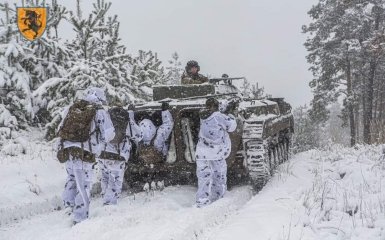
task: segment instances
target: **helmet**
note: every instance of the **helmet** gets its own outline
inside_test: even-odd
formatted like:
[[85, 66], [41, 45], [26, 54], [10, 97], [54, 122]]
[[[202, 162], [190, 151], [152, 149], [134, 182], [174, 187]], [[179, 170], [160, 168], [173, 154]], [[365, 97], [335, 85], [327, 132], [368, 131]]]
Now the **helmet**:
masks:
[[212, 98], [208, 98], [206, 101], [205, 105], [207, 109], [212, 109], [218, 111], [219, 109], [219, 103], [217, 99], [210, 97]]
[[188, 61], [185, 68], [186, 72], [190, 72], [189, 71], [192, 67], [196, 67], [198, 68], [198, 72], [200, 71], [200, 67], [197, 61], [193, 60], [189, 60], [191, 61]]
[[129, 103], [131, 104], [128, 104], [128, 110], [130, 110], [134, 111], [135, 109], [135, 105], [133, 103]]
[[225, 73], [223, 75], [222, 73], [222, 78], [229, 78], [229, 75]]

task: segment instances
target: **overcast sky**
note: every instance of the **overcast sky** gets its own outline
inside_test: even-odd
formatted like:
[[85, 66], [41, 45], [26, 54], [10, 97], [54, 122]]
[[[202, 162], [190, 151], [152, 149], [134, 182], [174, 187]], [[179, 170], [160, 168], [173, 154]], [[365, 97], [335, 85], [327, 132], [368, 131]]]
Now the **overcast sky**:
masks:
[[[306, 53], [304, 46], [305, 37], [301, 32], [301, 26], [311, 21], [306, 13], [317, 0], [171, 0], [113, 0], [109, 15], [117, 14], [121, 24], [121, 37], [123, 42], [127, 47], [130, 53], [135, 53], [140, 49], [158, 51], [158, 56], [165, 63], [171, 58], [171, 54], [176, 51], [180, 55], [183, 65], [190, 59], [197, 60], [201, 67], [201, 74], [209, 74], [214, 77], [219, 77], [223, 73], [227, 73], [231, 76], [245, 76], [250, 81], [265, 87], [266, 92], [271, 94], [275, 97], [284, 97], [294, 106], [302, 105], [311, 101], [311, 92], [308, 84], [312, 77], [305, 59]], [[59, 34], [64, 38], [71, 35], [72, 31], [68, 24], [62, 24], [62, 30]], [[58, 0], [69, 9], [74, 9], [77, 0]], [[81, 0], [85, 13], [91, 10], [91, 3], [97, 1]]]

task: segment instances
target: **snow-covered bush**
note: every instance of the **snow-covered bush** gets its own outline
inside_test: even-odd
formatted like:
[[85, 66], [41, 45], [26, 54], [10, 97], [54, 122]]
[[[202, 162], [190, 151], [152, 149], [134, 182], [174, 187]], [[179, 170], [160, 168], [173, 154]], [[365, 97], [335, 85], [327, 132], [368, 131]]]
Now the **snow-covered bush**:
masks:
[[[383, 219], [385, 212], [385, 196], [382, 189], [382, 183], [385, 178], [385, 162], [381, 155], [382, 150], [380, 146], [357, 146], [354, 148], [346, 148], [338, 146], [333, 146], [327, 151], [314, 150], [310, 151], [313, 159], [318, 159], [319, 163], [316, 168], [312, 170], [315, 177], [313, 183], [313, 187], [302, 196], [302, 201], [309, 219], [308, 225], [313, 228], [322, 230], [324, 237], [329, 236], [338, 236], [344, 239], [349, 239], [353, 236], [363, 236], [362, 234], [369, 229], [379, 229], [385, 227]], [[370, 234], [376, 234], [375, 230]]]
[[179, 85], [180, 83], [182, 74], [184, 70], [180, 61], [179, 56], [177, 52], [174, 52], [172, 55], [172, 59], [168, 61], [169, 66], [165, 68], [169, 71], [169, 78], [167, 82], [172, 85]]
[[328, 107], [329, 117], [325, 122], [321, 121], [321, 122], [314, 121], [311, 116], [310, 109], [308, 106], [301, 106], [293, 110], [295, 129], [294, 127], [293, 145], [293, 149], [294, 153], [305, 151], [317, 148], [327, 148], [334, 144], [347, 146], [349, 142], [349, 135], [347, 127], [343, 127], [343, 122], [340, 117], [341, 111], [340, 105], [336, 103]]
[[[0, 40], [0, 129], [0, 146], [5, 144], [5, 139], [11, 139], [14, 131], [27, 130], [31, 126], [45, 127], [47, 140], [55, 137], [55, 130], [60, 120], [60, 114], [65, 106], [70, 105], [83, 89], [92, 86], [101, 87], [105, 89], [108, 100], [119, 100], [125, 104], [141, 102], [152, 99], [152, 85], [157, 84], [166, 84], [172, 71], [166, 71], [154, 51], [139, 51], [137, 55], [127, 54], [125, 46], [121, 44], [119, 32], [120, 26], [117, 16], [107, 16], [112, 3], [101, 0], [96, 0], [91, 13], [87, 16], [83, 16], [79, 1], [75, 12], [68, 11], [56, 1], [50, 2], [25, 0], [25, 7], [42, 6], [48, 6], [47, 27], [45, 33], [42, 37], [34, 41], [27, 41], [21, 37], [17, 25], [15, 7], [6, 2], [0, 4]], [[64, 18], [68, 20], [75, 32], [75, 38], [63, 42], [58, 35], [59, 22]], [[17, 147], [9, 147], [10, 152], [18, 152]]]
[[106, 16], [111, 4], [101, 0], [94, 4], [94, 9], [88, 17], [83, 17], [79, 6], [76, 13], [70, 11], [68, 18], [74, 29], [76, 36], [73, 40], [67, 42], [61, 47], [63, 52], [69, 52], [70, 58], [66, 61], [65, 70], [60, 76], [52, 77], [41, 84], [33, 93], [35, 108], [36, 113], [40, 111], [49, 115], [46, 119], [46, 139], [52, 139], [55, 135], [55, 130], [61, 119], [60, 115], [64, 108], [73, 102], [78, 95], [85, 89], [90, 86], [105, 88], [108, 102], [118, 100], [126, 104], [151, 99], [153, 84], [159, 84], [165, 82], [166, 75], [160, 61], [152, 51], [139, 51], [139, 55], [134, 57], [126, 53], [126, 48], [120, 43], [119, 30], [120, 24], [116, 16], [112, 17]]

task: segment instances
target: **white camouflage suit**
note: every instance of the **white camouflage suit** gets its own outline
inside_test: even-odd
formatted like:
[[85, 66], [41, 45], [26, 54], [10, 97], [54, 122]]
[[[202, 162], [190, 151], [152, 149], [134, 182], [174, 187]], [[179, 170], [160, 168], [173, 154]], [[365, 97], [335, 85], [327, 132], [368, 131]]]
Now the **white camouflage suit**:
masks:
[[[83, 161], [70, 156], [70, 159], [67, 160], [65, 164], [67, 173], [67, 178], [62, 196], [65, 208], [72, 209], [74, 223], [77, 223], [88, 218], [89, 213], [90, 193], [93, 177], [93, 169], [94, 163], [91, 163]], [[107, 142], [113, 139], [115, 135], [114, 128], [110, 118], [108, 112], [103, 109], [98, 109], [94, 119], [91, 124], [91, 132], [93, 132], [98, 124], [100, 132], [99, 139], [96, 139], [96, 134], [91, 135], [90, 142], [91, 140], [92, 150], [90, 151], [88, 141], [83, 143], [84, 150], [87, 151], [91, 152], [97, 156], [100, 154], [103, 142]], [[83, 98], [83, 99], [89, 102], [99, 104], [101, 105], [106, 99], [103, 90], [98, 88], [88, 88]], [[63, 141], [63, 148], [73, 147], [77, 147], [81, 148], [82, 143], [77, 142]], [[68, 113], [69, 107], [64, 112], [61, 124], [59, 126], [59, 130]]]
[[[134, 115], [133, 111], [128, 111], [130, 120], [127, 126], [126, 131], [126, 137], [124, 141], [119, 145], [120, 151], [120, 156], [124, 158], [125, 161], [102, 159], [98, 159], [98, 162], [101, 169], [102, 174], [101, 185], [102, 190], [103, 202], [105, 205], [116, 204], [121, 193], [125, 168], [125, 164], [129, 159], [132, 146], [130, 139], [137, 143], [142, 139], [143, 135], [140, 127], [136, 123], [134, 119]], [[110, 143], [106, 143], [104, 151], [112, 153], [119, 154], [118, 150], [118, 145]]]
[[198, 180], [198, 190], [196, 196], [196, 203], [198, 207], [206, 205], [223, 197], [227, 189], [227, 168], [226, 159], [229, 155], [231, 151], [231, 144], [228, 132], [233, 132], [236, 128], [237, 125], [234, 116], [230, 114], [228, 115], [223, 114], [218, 111], [213, 113], [208, 117], [200, 120], [200, 126], [199, 139], [196, 148], [196, 161], [197, 167], [196, 171]]
[[174, 124], [172, 116], [169, 110], [165, 110], [161, 112], [162, 118], [162, 123], [157, 130], [156, 127], [149, 119], [144, 119], [140, 122], [140, 126], [143, 133], [143, 143], [147, 145], [149, 145], [152, 139], [155, 137], [154, 142], [154, 146], [158, 151], [162, 152], [163, 156], [166, 156], [168, 152], [168, 146], [167, 141], [172, 131]]

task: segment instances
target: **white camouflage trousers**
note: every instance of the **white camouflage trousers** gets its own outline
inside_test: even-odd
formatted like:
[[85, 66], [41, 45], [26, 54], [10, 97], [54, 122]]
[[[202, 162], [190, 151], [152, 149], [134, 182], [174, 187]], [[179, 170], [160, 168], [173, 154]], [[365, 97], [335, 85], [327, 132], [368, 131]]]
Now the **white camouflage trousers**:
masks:
[[196, 196], [196, 203], [198, 207], [201, 207], [209, 204], [223, 197], [227, 189], [227, 165], [226, 160], [222, 159], [222, 160], [196, 160], [197, 167], [196, 171], [198, 180], [198, 190]]
[[62, 197], [64, 203], [64, 207], [69, 207], [73, 208], [73, 218], [74, 222], [80, 222], [88, 218], [89, 213], [90, 197], [90, 191], [92, 186], [93, 172], [93, 163], [84, 162], [83, 160], [71, 158], [65, 163], [67, 174], [67, 179]]
[[98, 161], [102, 174], [101, 183], [103, 202], [105, 205], [116, 204], [120, 195], [122, 191], [122, 187], [125, 168], [125, 162], [123, 161], [108, 160], [104, 159], [99, 159]]

